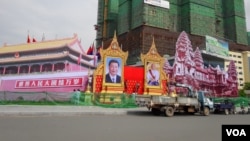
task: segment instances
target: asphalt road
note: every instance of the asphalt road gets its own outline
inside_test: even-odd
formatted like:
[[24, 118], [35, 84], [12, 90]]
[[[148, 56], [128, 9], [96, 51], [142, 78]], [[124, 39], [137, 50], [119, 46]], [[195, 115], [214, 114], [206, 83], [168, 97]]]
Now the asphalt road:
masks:
[[3, 141], [32, 141], [30, 140], [39, 141], [89, 141], [168, 141], [221, 141], [221, 124], [250, 124], [250, 114], [246, 115], [217, 115], [211, 114], [210, 116], [190, 115], [175, 115], [174, 117], [156, 116], [152, 115], [149, 111], [143, 111], [130, 111], [125, 115], [102, 115], [58, 116], [9, 116], [11, 117], [6, 116], [0, 117], [0, 139]]

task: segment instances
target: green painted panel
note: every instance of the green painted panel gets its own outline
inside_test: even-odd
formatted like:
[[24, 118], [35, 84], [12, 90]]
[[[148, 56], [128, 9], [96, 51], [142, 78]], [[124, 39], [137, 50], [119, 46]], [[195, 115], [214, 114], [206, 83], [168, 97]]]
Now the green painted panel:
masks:
[[119, 0], [119, 5], [124, 3], [128, 1], [129, 0]]
[[157, 7], [149, 5], [144, 5], [144, 9], [145, 17], [144, 15], [145, 23], [148, 25], [157, 27], [167, 29], [169, 29], [170, 19], [169, 10], [165, 8]]
[[202, 6], [211, 7], [209, 8], [214, 8], [215, 0], [181, 0], [180, 4], [182, 5], [183, 4], [189, 3], [193, 4], [197, 4]]
[[111, 13], [117, 13], [118, 11], [119, 1], [117, 0], [109, 0], [108, 3], [108, 11]]
[[171, 3], [169, 4], [179, 4], [180, 2], [180, 0], [167, 0]]
[[120, 0], [119, 3], [119, 9], [118, 24], [117, 30], [118, 34], [121, 34], [128, 31], [129, 29], [130, 31], [131, 17], [131, 1], [125, 0]]
[[169, 12], [173, 14], [177, 14], [178, 12], [179, 6], [173, 4], [171, 5], [170, 6]]
[[224, 1], [223, 6], [223, 7], [225, 11], [224, 13], [225, 17], [236, 16], [234, 15], [238, 16], [245, 17], [244, 1], [242, 0], [226, 0], [228, 1]]
[[135, 28], [143, 24], [144, 22], [144, 5], [143, 5], [144, 3], [143, 2], [145, 1], [141, 0], [133, 0], [132, 3], [132, 11], [131, 16], [132, 14], [131, 20], [132, 24], [131, 22], [131, 28]]
[[[174, 31], [179, 32], [184, 30], [187, 32], [192, 34], [218, 36], [242, 43], [244, 43], [246, 38], [245, 36], [246, 30], [246, 23], [244, 7], [244, 0], [169, 0], [170, 4], [170, 8], [168, 9], [150, 5], [144, 4], [144, 0], [109, 0], [108, 10], [109, 10], [107, 21], [108, 26], [107, 32], [113, 35], [113, 31], [115, 27], [119, 34], [126, 32], [129, 30], [136, 28], [144, 24], [149, 25], [154, 27], [165, 28], [169, 29], [170, 31]], [[98, 24], [104, 23], [103, 18], [104, 6], [99, 8], [100, 3], [105, 2], [102, 0], [98, 0]], [[101, 29], [98, 31], [102, 31]]]

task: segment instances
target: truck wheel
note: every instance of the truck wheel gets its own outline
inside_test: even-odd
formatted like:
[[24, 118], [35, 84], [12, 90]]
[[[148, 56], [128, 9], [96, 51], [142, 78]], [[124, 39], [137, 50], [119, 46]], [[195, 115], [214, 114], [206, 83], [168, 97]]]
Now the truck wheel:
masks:
[[203, 111], [203, 115], [206, 116], [208, 116], [210, 113], [210, 111], [208, 107], [204, 107]]
[[165, 115], [169, 117], [172, 117], [174, 115], [174, 111], [173, 107], [167, 107], [165, 111]]
[[229, 114], [229, 110], [227, 109], [224, 110], [225, 115], [228, 115]]
[[233, 108], [230, 110], [230, 114], [236, 114], [236, 112], [235, 108]]
[[241, 112], [243, 114], [245, 114], [246, 113], [244, 108]]

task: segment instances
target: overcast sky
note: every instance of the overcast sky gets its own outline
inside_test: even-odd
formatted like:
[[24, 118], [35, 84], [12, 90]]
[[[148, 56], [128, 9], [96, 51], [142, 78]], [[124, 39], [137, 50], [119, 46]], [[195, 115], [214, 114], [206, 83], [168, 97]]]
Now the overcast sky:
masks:
[[[0, 0], [0, 48], [6, 43], [8, 45], [18, 44], [22, 43], [26, 43], [28, 32], [31, 37], [33, 37], [40, 42], [44, 33], [46, 40], [50, 40], [71, 37], [72, 37], [75, 32], [81, 40], [81, 42], [85, 50], [94, 42], [96, 35], [96, 31], [94, 30], [94, 26], [97, 22], [97, 14], [98, 0]], [[245, 0], [247, 26], [247, 30], [250, 31], [250, 0]]]

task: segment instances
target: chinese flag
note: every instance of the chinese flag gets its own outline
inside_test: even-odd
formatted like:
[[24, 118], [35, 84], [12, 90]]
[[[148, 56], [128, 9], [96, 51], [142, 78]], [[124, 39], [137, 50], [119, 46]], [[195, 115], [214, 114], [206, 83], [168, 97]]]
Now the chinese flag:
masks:
[[33, 38], [32, 42], [36, 42], [36, 40], [37, 39]]
[[30, 43], [30, 39], [29, 34], [27, 38], [27, 43]]

